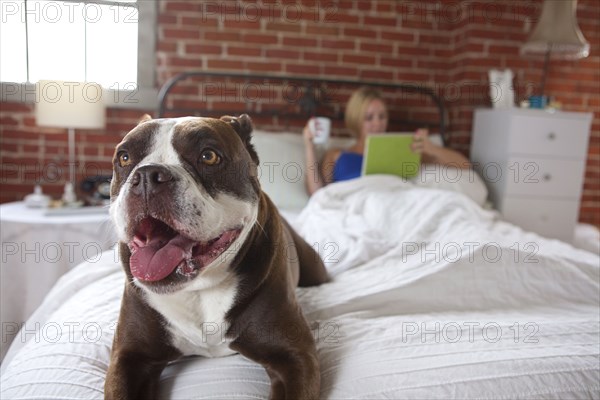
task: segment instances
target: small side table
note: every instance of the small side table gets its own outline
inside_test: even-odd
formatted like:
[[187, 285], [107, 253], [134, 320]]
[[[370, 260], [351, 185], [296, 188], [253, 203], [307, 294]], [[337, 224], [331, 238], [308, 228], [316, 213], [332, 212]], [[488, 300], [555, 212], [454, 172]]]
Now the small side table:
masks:
[[48, 210], [28, 208], [23, 202], [14, 202], [0, 205], [1, 247], [0, 274], [0, 316], [2, 333], [0, 359], [4, 356], [17, 331], [38, 306], [58, 279], [71, 268], [84, 261], [93, 261], [99, 259], [100, 253], [112, 247], [116, 242], [116, 236], [109, 218], [108, 210], [90, 213], [82, 209], [81, 213], [46, 215]]

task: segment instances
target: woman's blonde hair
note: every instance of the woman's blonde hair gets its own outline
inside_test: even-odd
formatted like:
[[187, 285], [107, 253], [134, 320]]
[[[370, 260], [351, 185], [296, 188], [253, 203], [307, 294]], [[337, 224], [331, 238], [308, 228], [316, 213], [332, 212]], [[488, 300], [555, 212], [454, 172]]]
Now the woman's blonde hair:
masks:
[[345, 114], [345, 122], [346, 128], [350, 130], [355, 137], [359, 137], [361, 132], [366, 110], [370, 102], [376, 99], [382, 101], [385, 105], [385, 102], [380, 91], [371, 87], [363, 86], [356, 90], [351, 96], [346, 105]]

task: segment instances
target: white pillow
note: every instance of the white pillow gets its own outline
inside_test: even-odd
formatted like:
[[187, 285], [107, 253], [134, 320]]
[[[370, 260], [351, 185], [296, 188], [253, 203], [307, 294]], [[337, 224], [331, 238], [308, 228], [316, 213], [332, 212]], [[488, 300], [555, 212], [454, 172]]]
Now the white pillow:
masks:
[[472, 169], [462, 169], [455, 167], [439, 165], [440, 164], [423, 164], [420, 169], [418, 175], [410, 180], [417, 186], [452, 191], [462, 193], [476, 202], [479, 206], [484, 206], [487, 198], [488, 192], [485, 184], [478, 174]]
[[[305, 181], [306, 174], [313, 174], [314, 170], [306, 167], [305, 148], [303, 137], [301, 133], [282, 132], [278, 133], [254, 130], [252, 140], [258, 154], [260, 163], [259, 168], [259, 179], [263, 190], [280, 209], [295, 211], [302, 209], [308, 201], [309, 196], [306, 190]], [[321, 157], [328, 148], [346, 148], [353, 143], [353, 139], [343, 138], [331, 138], [326, 144], [317, 147], [317, 157]]]

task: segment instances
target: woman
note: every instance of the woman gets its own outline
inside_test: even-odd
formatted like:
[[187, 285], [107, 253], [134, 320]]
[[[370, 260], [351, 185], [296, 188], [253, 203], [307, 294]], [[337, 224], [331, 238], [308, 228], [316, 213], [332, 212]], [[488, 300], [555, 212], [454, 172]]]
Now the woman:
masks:
[[[345, 125], [357, 139], [355, 144], [347, 150], [331, 149], [326, 152], [318, 169], [315, 174], [306, 174], [306, 181], [307, 189], [310, 194], [330, 183], [360, 177], [363, 155], [367, 136], [376, 133], [383, 133], [387, 130], [388, 118], [387, 108], [379, 91], [368, 87], [362, 87], [352, 94], [346, 106], [345, 115]], [[446, 165], [463, 168], [469, 168], [470, 164], [467, 158], [455, 151], [436, 145], [429, 140], [427, 129], [420, 129], [415, 132], [412, 147], [413, 152], [421, 154], [422, 163]], [[308, 122], [303, 131], [306, 151], [306, 165], [319, 165], [313, 140], [313, 133]]]

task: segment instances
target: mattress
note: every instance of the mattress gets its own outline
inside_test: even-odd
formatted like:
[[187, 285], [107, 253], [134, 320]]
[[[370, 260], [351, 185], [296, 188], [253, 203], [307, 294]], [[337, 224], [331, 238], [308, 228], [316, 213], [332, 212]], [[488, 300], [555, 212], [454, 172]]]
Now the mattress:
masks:
[[[556, 240], [546, 239], [500, 220], [495, 212], [485, 210], [462, 193], [418, 187], [391, 177], [375, 176], [331, 185], [316, 193], [300, 213], [283, 213], [303, 237], [318, 250], [332, 276], [331, 282], [318, 287], [297, 289], [297, 295], [312, 328], [317, 344], [322, 380], [321, 398], [327, 399], [436, 398], [582, 398], [600, 398], [600, 258], [595, 254]], [[83, 263], [62, 278], [18, 335], [2, 364], [1, 399], [91, 399], [103, 397], [103, 386], [125, 278], [114, 251], [108, 251], [94, 263]], [[160, 379], [160, 398], [183, 399], [267, 399], [270, 383], [264, 368], [240, 355], [220, 358], [186, 357], [167, 366]]]

